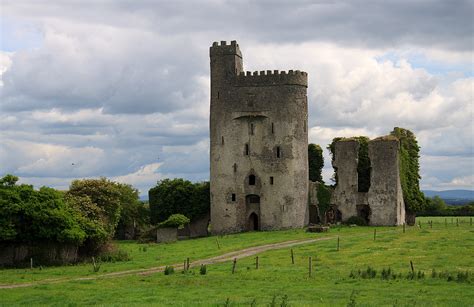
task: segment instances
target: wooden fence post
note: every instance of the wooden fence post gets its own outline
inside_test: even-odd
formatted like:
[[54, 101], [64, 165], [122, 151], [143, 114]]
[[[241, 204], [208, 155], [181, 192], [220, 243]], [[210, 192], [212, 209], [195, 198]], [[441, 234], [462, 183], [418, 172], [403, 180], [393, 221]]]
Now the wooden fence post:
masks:
[[186, 260], [184, 260], [183, 267], [183, 271], [187, 271], [186, 266]]
[[33, 258], [30, 258], [30, 268], [33, 269]]
[[412, 273], [414, 274], [414, 266], [412, 261], [410, 259], [410, 264]]
[[309, 272], [309, 276], [311, 279], [312, 275], [312, 258], [313, 257], [309, 256], [309, 268], [308, 266]]
[[216, 241], [218, 249], [220, 249], [220, 246], [217, 235], [216, 237]]
[[189, 270], [190, 266], [190, 261], [189, 256], [186, 261], [186, 262], [187, 269], [185, 270]]
[[472, 226], [472, 217], [470, 217], [470, 226]]
[[234, 258], [233, 262], [232, 273], [233, 275], [235, 272], [236, 265], [237, 259], [238, 258]]
[[339, 251], [340, 247], [340, 238], [338, 235], [337, 240], [337, 251]]
[[259, 267], [259, 258], [260, 257], [256, 256], [256, 260], [255, 265], [257, 270]]
[[376, 238], [376, 229], [374, 229], [374, 238], [373, 238], [375, 242]]
[[294, 263], [294, 253], [292, 248], [291, 250], [291, 259], [293, 265]]

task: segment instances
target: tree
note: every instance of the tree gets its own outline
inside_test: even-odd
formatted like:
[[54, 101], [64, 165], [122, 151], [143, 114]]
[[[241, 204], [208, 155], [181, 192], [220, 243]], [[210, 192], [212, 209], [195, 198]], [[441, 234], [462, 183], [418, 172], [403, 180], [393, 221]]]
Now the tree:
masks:
[[177, 179], [165, 179], [158, 182], [156, 186], [149, 190], [150, 217], [153, 224], [156, 224], [163, 221], [173, 214], [182, 214], [192, 220], [196, 218], [200, 217], [209, 212], [210, 209], [209, 182], [195, 183], [191, 183], [190, 181], [179, 178]]
[[[67, 194], [69, 198], [79, 198], [82, 203], [86, 203], [87, 207], [80, 207], [80, 209], [85, 211], [86, 216], [93, 212], [92, 219], [103, 226], [110, 237], [112, 237], [119, 221], [122, 208], [122, 202], [127, 196], [122, 195], [120, 185], [105, 178], [101, 178], [99, 179], [89, 179], [75, 180], [71, 183], [70, 188]], [[89, 198], [90, 202], [84, 199], [85, 198]], [[99, 209], [92, 207], [97, 206]], [[97, 221], [99, 218], [101, 221]]]
[[38, 190], [34, 190], [33, 186], [24, 184], [20, 185], [16, 185], [18, 177], [11, 175], [7, 175], [0, 180], [0, 223], [0, 241], [28, 243], [39, 242], [54, 242], [80, 245], [86, 237], [86, 233], [79, 222], [77, 213], [67, 205], [63, 198], [63, 194], [55, 189], [43, 187]]
[[323, 152], [320, 146], [315, 144], [309, 144], [308, 147], [308, 154], [309, 176], [309, 180], [313, 181], [314, 182], [319, 182], [323, 183], [322, 174], [322, 168], [324, 167], [324, 163]]
[[0, 179], [0, 186], [5, 187], [11, 186], [9, 187], [15, 186], [16, 182], [20, 179], [18, 177], [10, 174], [8, 174], [3, 177], [3, 178]]
[[139, 191], [130, 185], [126, 184], [116, 183], [120, 191], [120, 200], [122, 208], [115, 235], [119, 239], [134, 239], [149, 223], [149, 207], [139, 200]]

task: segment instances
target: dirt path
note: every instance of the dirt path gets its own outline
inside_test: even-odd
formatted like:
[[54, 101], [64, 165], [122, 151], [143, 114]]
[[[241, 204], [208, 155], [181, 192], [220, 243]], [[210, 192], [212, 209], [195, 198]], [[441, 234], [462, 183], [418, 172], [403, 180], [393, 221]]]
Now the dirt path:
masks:
[[[197, 260], [190, 262], [190, 267], [196, 267], [202, 264], [208, 265], [225, 262], [230, 260], [243, 258], [267, 251], [284, 248], [320, 241], [330, 240], [336, 237], [332, 236], [314, 239], [294, 240], [257, 246], [244, 249], [205, 259]], [[136, 274], [137, 275], [147, 275], [160, 272], [163, 272], [166, 266], [161, 266], [144, 269], [138, 269], [114, 272], [92, 276], [84, 277], [49, 279], [29, 283], [15, 284], [0, 285], [0, 289], [9, 289], [27, 287], [38, 285], [53, 284], [70, 281], [93, 280], [103, 278], [112, 278]], [[183, 263], [171, 265], [176, 269], [183, 269]]]

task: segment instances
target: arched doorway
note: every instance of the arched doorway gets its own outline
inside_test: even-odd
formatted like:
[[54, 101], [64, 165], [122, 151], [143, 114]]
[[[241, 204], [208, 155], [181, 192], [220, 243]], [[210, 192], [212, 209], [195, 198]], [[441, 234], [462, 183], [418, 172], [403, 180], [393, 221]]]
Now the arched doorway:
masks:
[[246, 210], [247, 214], [246, 229], [248, 231], [255, 231], [260, 229], [260, 223], [259, 219], [260, 209], [260, 195], [250, 194], [246, 196]]
[[248, 219], [247, 230], [250, 231], [258, 231], [259, 229], [259, 222], [258, 215], [254, 212], [252, 213], [251, 213]]

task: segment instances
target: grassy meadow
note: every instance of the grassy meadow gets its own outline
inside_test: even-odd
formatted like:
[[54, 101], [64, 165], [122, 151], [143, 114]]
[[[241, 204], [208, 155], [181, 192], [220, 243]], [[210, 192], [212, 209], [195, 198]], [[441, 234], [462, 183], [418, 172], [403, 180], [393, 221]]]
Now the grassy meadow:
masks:
[[[474, 226], [470, 225], [470, 217], [425, 217], [417, 219], [421, 227], [407, 227], [405, 234], [402, 227], [337, 227], [324, 234], [307, 233], [301, 230], [258, 232], [181, 241], [170, 244], [138, 244], [134, 242], [118, 242], [120, 248], [128, 251], [133, 260], [125, 262], [103, 263], [99, 272], [94, 273], [90, 263], [71, 266], [25, 269], [0, 269], [0, 284], [36, 283], [28, 288], [0, 289], [0, 306], [49, 304], [56, 305], [112, 304], [119, 305], [154, 305], [250, 306], [313, 305], [330, 306], [384, 306], [430, 305], [439, 306], [472, 306], [474, 301]], [[170, 276], [160, 273], [78, 280], [79, 277], [92, 277], [107, 273], [135, 269], [142, 269], [179, 263], [188, 257], [193, 261], [203, 259], [248, 247], [283, 241], [321, 237], [330, 239], [292, 247], [295, 263], [291, 262], [290, 247], [259, 253], [259, 269], [255, 267], [255, 256], [239, 259], [232, 275], [232, 261], [207, 266], [207, 273], [201, 276], [199, 267], [191, 268], [186, 274], [180, 269]], [[312, 277], [308, 273], [309, 257], [312, 257]], [[466, 271], [471, 273], [466, 280], [461, 277]], [[413, 264], [415, 275], [411, 275], [410, 260]], [[341, 241], [337, 251], [337, 236]], [[427, 221], [433, 221], [432, 226]]]

